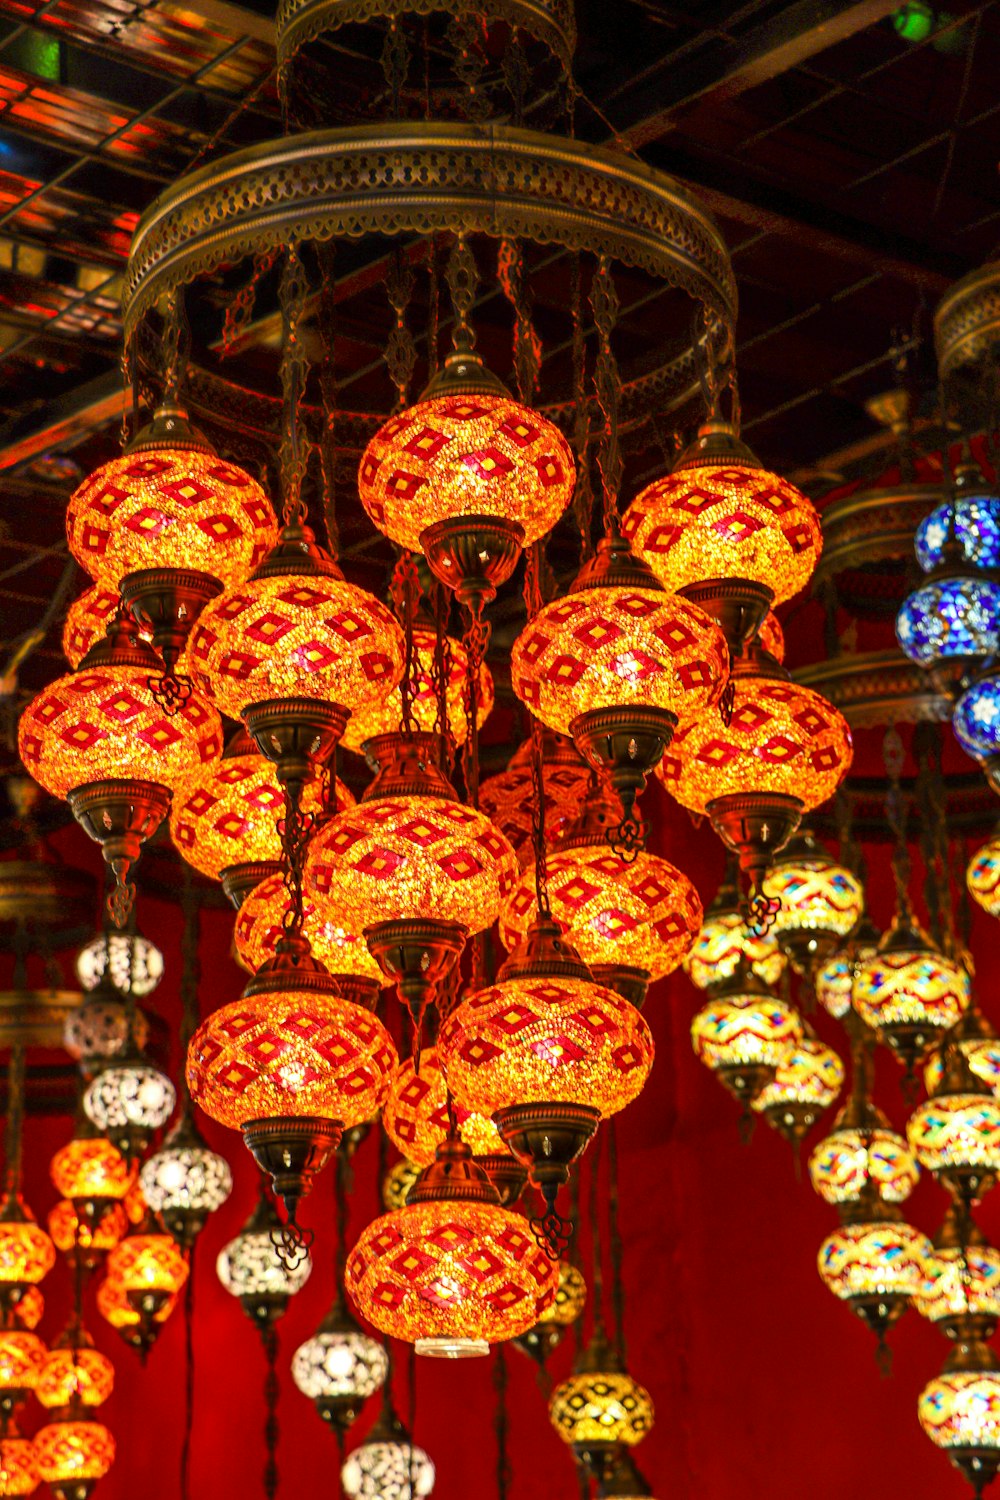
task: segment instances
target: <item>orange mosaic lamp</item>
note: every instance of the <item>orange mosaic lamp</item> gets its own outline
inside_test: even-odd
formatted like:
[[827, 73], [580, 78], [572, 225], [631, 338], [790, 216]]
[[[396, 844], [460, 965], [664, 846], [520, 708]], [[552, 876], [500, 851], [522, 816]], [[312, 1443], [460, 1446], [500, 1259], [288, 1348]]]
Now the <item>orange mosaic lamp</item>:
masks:
[[970, 1004], [971, 992], [968, 974], [962, 965], [945, 955], [930, 938], [906, 917], [896, 917], [873, 955], [858, 964], [853, 991], [853, 1004], [861, 1019], [875, 1031], [909, 1073], [931, 1044], [956, 1024]]
[[169, 1318], [177, 1303], [177, 1297], [169, 1297], [154, 1313], [151, 1321], [144, 1319], [136, 1309], [123, 1285], [115, 1278], [105, 1276], [98, 1286], [96, 1297], [98, 1311], [105, 1320], [122, 1338], [127, 1345], [145, 1355], [152, 1345], [163, 1323]]
[[[189, 864], [209, 878], [222, 881], [227, 894], [235, 904], [280, 863], [282, 855], [278, 823], [284, 817], [285, 799], [271, 762], [261, 755], [254, 742], [242, 727], [230, 738], [221, 759], [195, 767], [175, 783], [170, 814], [170, 834], [176, 849]], [[318, 815], [324, 807], [324, 787], [319, 779], [308, 782], [302, 791], [301, 810], [306, 815]], [[352, 806], [355, 798], [339, 779], [335, 783], [336, 806], [340, 809]]]
[[[627, 864], [608, 846], [607, 834], [620, 820], [620, 804], [598, 786], [591, 787], [582, 813], [546, 858], [547, 895], [552, 916], [598, 982], [609, 985], [637, 1005], [642, 1005], [648, 984], [676, 970], [694, 944], [704, 918], [700, 900], [689, 877], [667, 860], [642, 850]], [[522, 874], [501, 915], [500, 936], [508, 950], [523, 941], [537, 912], [534, 865]]]
[[103, 1404], [113, 1392], [115, 1372], [111, 1360], [94, 1347], [92, 1337], [81, 1327], [72, 1325], [45, 1357], [35, 1389], [35, 1395], [43, 1407], [57, 1413], [68, 1413], [76, 1404], [85, 1408], [95, 1408]]
[[654, 1425], [654, 1408], [651, 1396], [624, 1367], [620, 1358], [607, 1341], [603, 1328], [599, 1325], [587, 1346], [576, 1360], [572, 1375], [553, 1389], [548, 1405], [550, 1421], [558, 1434], [571, 1448], [582, 1468], [603, 1489], [625, 1451], [641, 1442]]
[[32, 1331], [38, 1327], [45, 1310], [44, 1296], [37, 1285], [28, 1285], [20, 1294], [12, 1310], [13, 1322], [14, 1326]]
[[694, 1053], [716, 1076], [733, 1097], [747, 1105], [774, 1079], [778, 1068], [788, 1058], [789, 1048], [803, 1039], [803, 1022], [794, 1008], [771, 994], [741, 959], [731, 980], [713, 991], [707, 1003], [692, 1019], [691, 1036]]
[[656, 773], [669, 792], [688, 810], [708, 816], [725, 845], [738, 855], [741, 868], [758, 890], [771, 860], [796, 829], [802, 816], [833, 795], [850, 768], [853, 752], [850, 729], [840, 712], [813, 690], [797, 684], [779, 664], [752, 647], [732, 665], [734, 699], [728, 725], [712, 710], [677, 732]]
[[359, 466], [358, 485], [361, 502], [377, 528], [400, 546], [425, 555], [436, 576], [455, 592], [460, 602], [475, 606], [489, 600], [512, 573], [522, 550], [549, 532], [570, 503], [576, 476], [572, 452], [562, 433], [548, 420], [515, 400], [464, 339], [453, 351], [415, 404], [389, 419], [368, 443]]
[[920, 1292], [925, 1283], [926, 1267], [933, 1257], [933, 1247], [927, 1237], [902, 1219], [900, 1212], [866, 1195], [852, 1221], [843, 1224], [823, 1241], [818, 1257], [819, 1274], [825, 1285], [855, 1313], [875, 1335], [882, 1349], [886, 1332]]
[[568, 1329], [582, 1316], [587, 1304], [587, 1284], [580, 1269], [565, 1258], [558, 1261], [558, 1282], [554, 1301], [540, 1316], [534, 1327], [514, 1340], [518, 1348], [542, 1365], [559, 1344]]
[[728, 651], [720, 628], [694, 605], [668, 592], [614, 529], [577, 576], [568, 594], [542, 607], [513, 644], [510, 675], [515, 692], [537, 718], [554, 731], [571, 735], [578, 749], [594, 768], [603, 772], [623, 803], [624, 826], [633, 820], [634, 801], [677, 731], [704, 718], [722, 694], [728, 667]]
[[462, 1358], [487, 1354], [490, 1345], [524, 1334], [555, 1299], [558, 1268], [538, 1246], [522, 1216], [500, 1206], [499, 1197], [485, 1172], [475, 1164], [467, 1144], [451, 1137], [438, 1147], [433, 1163], [420, 1175], [403, 1208], [378, 1218], [365, 1229], [347, 1259], [344, 1284], [358, 1312], [384, 1334], [413, 1344], [417, 1353], [440, 1358]]
[[284, 1201], [290, 1223], [295, 1223], [297, 1204], [339, 1144], [344, 1130], [372, 1118], [384, 1101], [397, 1056], [385, 1027], [371, 1012], [340, 997], [335, 980], [311, 955], [306, 941], [288, 935], [279, 945], [277, 955], [249, 981], [240, 999], [213, 1012], [196, 1031], [188, 1047], [187, 1080], [191, 1097], [207, 1114], [229, 1128], [241, 1130], [247, 1146]]
[[796, 1149], [823, 1112], [834, 1102], [842, 1089], [845, 1075], [843, 1063], [837, 1053], [814, 1035], [806, 1034], [799, 1040], [790, 1044], [776, 1067], [774, 1075], [752, 1099], [751, 1108], [758, 1113]]
[[145, 841], [154, 833], [169, 809], [172, 786], [188, 771], [217, 759], [222, 750], [222, 725], [217, 711], [198, 694], [191, 694], [177, 712], [167, 713], [153, 690], [160, 668], [152, 649], [129, 633], [130, 627], [120, 619], [84, 659], [77, 671], [50, 684], [30, 702], [21, 717], [18, 734], [19, 753], [29, 774], [55, 796], [66, 797], [77, 821], [98, 843], [117, 880], [116, 892], [108, 907], [118, 927], [126, 921], [135, 891], [127, 877]]
[[63, 628], [61, 643], [63, 652], [71, 667], [76, 668], [91, 648], [104, 637], [111, 621], [121, 607], [121, 601], [117, 589], [113, 592], [98, 585], [93, 585], [72, 601], [68, 608]]
[[918, 1416], [923, 1431], [937, 1447], [941, 1448], [979, 1497], [1000, 1471], [1000, 1366], [991, 1348], [982, 1339], [958, 1343], [950, 1355], [941, 1374], [926, 1385], [918, 1401]]
[[651, 1033], [638, 1009], [612, 990], [598, 984], [552, 919], [539, 918], [501, 967], [495, 984], [466, 998], [443, 1020], [437, 1046], [451, 1090], [461, 1106], [493, 1118], [506, 1145], [526, 1166], [546, 1205], [546, 1215], [537, 1227], [547, 1238], [555, 1259], [564, 1225], [555, 1208], [559, 1187], [568, 1180], [570, 1164], [582, 1153], [601, 1121], [625, 1108], [641, 1091], [652, 1067], [654, 1047]]
[[13, 1419], [8, 1419], [0, 1439], [0, 1495], [6, 1500], [31, 1495], [37, 1487], [39, 1479], [36, 1451], [33, 1441], [21, 1436]]
[[[437, 1149], [447, 1138], [450, 1129], [448, 1093], [444, 1072], [435, 1046], [421, 1050], [418, 1073], [411, 1058], [399, 1063], [394, 1071], [382, 1112], [382, 1123], [388, 1137], [405, 1158], [419, 1168], [431, 1166]], [[490, 1117], [453, 1105], [455, 1122], [459, 1135], [476, 1158], [508, 1153], [496, 1126]]]
[[0, 1202], [0, 1306], [9, 1309], [14, 1307], [26, 1289], [41, 1282], [55, 1263], [56, 1253], [51, 1239], [37, 1223], [20, 1193], [8, 1191]]
[[56, 1500], [86, 1500], [98, 1481], [108, 1473], [115, 1459], [115, 1441], [109, 1430], [101, 1423], [73, 1415], [43, 1427], [35, 1434], [34, 1443], [38, 1475], [48, 1485]]
[[404, 663], [403, 632], [388, 608], [367, 591], [345, 581], [337, 564], [316, 545], [314, 536], [307, 526], [285, 525], [276, 544], [245, 583], [228, 589], [206, 606], [193, 631], [186, 661], [193, 678], [229, 717], [243, 720], [263, 755], [275, 762], [280, 785], [293, 787], [300, 798], [303, 784], [327, 763], [351, 713], [383, 699], [401, 681]]
[[714, 899], [706, 911], [702, 926], [684, 962], [684, 970], [699, 989], [711, 991], [728, 982], [734, 975], [742, 958], [766, 987], [773, 988], [779, 983], [785, 968], [786, 959], [771, 931], [760, 934], [747, 921], [742, 910], [735, 859], [729, 854], [725, 876]]
[[91, 1269], [99, 1263], [105, 1254], [115, 1246], [128, 1230], [128, 1220], [121, 1203], [110, 1203], [92, 1224], [86, 1216], [79, 1215], [73, 1203], [65, 1198], [60, 1200], [50, 1212], [47, 1220], [49, 1233], [56, 1248], [74, 1263], [78, 1256], [86, 1269]]
[[[307, 895], [303, 901], [303, 934], [308, 941], [314, 957], [336, 978], [342, 995], [358, 1003], [368, 1003], [360, 998], [363, 992], [372, 1000], [377, 999], [378, 987], [385, 982], [381, 971], [360, 932], [351, 932], [337, 919], [333, 908]], [[243, 899], [234, 927], [234, 943], [241, 961], [253, 974], [276, 955], [278, 943], [284, 933], [284, 919], [292, 904], [284, 877], [281, 873], [268, 876]]]
[[775, 903], [772, 931], [799, 973], [809, 975], [831, 955], [856, 926], [864, 913], [864, 888], [853, 872], [835, 860], [809, 830], [799, 828], [775, 858], [763, 884], [763, 893], [769, 902]]
[[99, 466], [71, 496], [67, 510], [67, 536], [71, 553], [105, 590], [121, 594], [140, 624], [148, 628], [169, 672], [173, 671], [197, 613], [222, 587], [240, 583], [277, 540], [277, 521], [273, 508], [259, 484], [243, 468], [223, 462], [205, 438], [190, 425], [186, 413], [169, 397], [121, 455]]
[[46, 1346], [34, 1332], [14, 1328], [0, 1329], [0, 1422], [14, 1413], [37, 1387], [47, 1354]]
[[911, 1149], [922, 1167], [933, 1174], [956, 1198], [966, 1204], [978, 1202], [995, 1184], [1000, 1167], [1000, 1101], [980, 1087], [960, 1049], [949, 1044], [938, 1091], [914, 1110], [907, 1124], [907, 1135]]
[[969, 893], [979, 906], [993, 916], [1000, 916], [1000, 833], [996, 833], [974, 854], [967, 869], [966, 882]]
[[822, 536], [819, 519], [811, 502], [789, 482], [765, 469], [728, 423], [714, 418], [701, 427], [693, 444], [682, 454], [670, 475], [647, 486], [633, 501], [623, 518], [623, 530], [669, 590], [683, 593], [721, 623], [734, 654], [755, 635], [772, 605], [793, 597], [809, 582], [821, 554]]
[[[534, 863], [534, 829], [533, 824], [534, 788], [532, 766], [532, 742], [530, 737], [513, 754], [506, 770], [484, 780], [479, 788], [479, 807], [509, 841], [523, 870]], [[577, 816], [590, 786], [593, 773], [571, 741], [548, 730], [543, 730], [545, 826], [548, 837], [555, 842]]]
[[483, 814], [461, 803], [438, 765], [438, 739], [431, 734], [383, 735], [368, 743], [368, 754], [379, 769], [357, 807], [330, 819], [310, 842], [304, 888], [320, 913], [354, 932], [362, 932], [385, 977], [394, 983], [418, 1026], [434, 988], [452, 968], [468, 936], [490, 928], [515, 882], [518, 864], [510, 845]]
[[[435, 627], [416, 621], [412, 628], [412, 653], [410, 707], [415, 728], [424, 732], [434, 732], [438, 717], [438, 696], [434, 678], [437, 637]], [[398, 733], [403, 729], [401, 688], [397, 686], [385, 696], [352, 714], [345, 729], [342, 742], [346, 749], [360, 753], [366, 741], [384, 734]], [[448, 736], [455, 745], [463, 746], [468, 736], [467, 704], [468, 654], [461, 640], [449, 637], [446, 641], [446, 711]], [[477, 723], [481, 727], [493, 709], [494, 687], [492, 674], [484, 661], [480, 667], [477, 701]]]
[[140, 1229], [125, 1236], [109, 1254], [107, 1264], [107, 1278], [121, 1289], [130, 1305], [139, 1315], [140, 1329], [148, 1331], [166, 1304], [177, 1297], [187, 1281], [190, 1266], [170, 1234], [146, 1230]]
[[84, 1220], [94, 1223], [99, 1221], [112, 1203], [124, 1201], [133, 1183], [135, 1173], [116, 1146], [107, 1138], [89, 1134], [80, 1134], [58, 1150], [53, 1157], [50, 1166], [51, 1180], [60, 1196], [69, 1200]]

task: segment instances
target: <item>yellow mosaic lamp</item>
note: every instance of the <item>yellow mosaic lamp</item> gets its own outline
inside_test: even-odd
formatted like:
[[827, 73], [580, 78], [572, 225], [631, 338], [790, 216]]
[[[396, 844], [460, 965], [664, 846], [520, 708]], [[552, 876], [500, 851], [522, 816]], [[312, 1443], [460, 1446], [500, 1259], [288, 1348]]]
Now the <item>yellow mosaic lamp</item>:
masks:
[[406, 1202], [410, 1191], [420, 1176], [422, 1169], [408, 1159], [404, 1158], [397, 1162], [386, 1172], [381, 1185], [381, 1196], [383, 1205], [387, 1211], [393, 1211], [403, 1206]]
[[943, 1072], [937, 1091], [914, 1110], [908, 1122], [907, 1133], [910, 1146], [921, 1166], [932, 1173], [955, 1196], [966, 1204], [978, 1202], [995, 1184], [1000, 1167], [1000, 1103], [994, 1094], [985, 1092], [979, 1085], [959, 1047], [953, 1044], [946, 1049]]
[[937, 1447], [941, 1448], [979, 1496], [1000, 1470], [1000, 1365], [990, 1346], [979, 1340], [957, 1343], [940, 1375], [926, 1385], [918, 1401], [918, 1416], [924, 1432]]
[[[414, 727], [423, 732], [434, 732], [438, 721], [438, 698], [435, 676], [437, 637], [435, 627], [418, 621], [412, 626], [412, 652], [410, 706]], [[461, 747], [468, 737], [467, 703], [469, 662], [466, 648], [460, 640], [448, 637], [445, 644], [446, 666], [446, 728], [452, 743]], [[361, 753], [366, 741], [386, 733], [399, 733], [403, 728], [401, 687], [397, 686], [383, 698], [353, 713], [345, 728], [342, 743], [346, 749]], [[493, 709], [494, 686], [491, 672], [484, 661], [480, 666], [477, 700], [477, 723], [481, 727]]]
[[967, 869], [966, 882], [969, 893], [979, 906], [992, 916], [1000, 916], [1000, 831], [998, 831], [974, 854]]
[[139, 1327], [143, 1337], [148, 1337], [164, 1308], [175, 1303], [189, 1276], [189, 1264], [171, 1235], [157, 1232], [152, 1220], [148, 1228], [142, 1226], [122, 1239], [108, 1255], [107, 1279], [123, 1292], [128, 1303], [139, 1316]]
[[549, 1419], [559, 1436], [572, 1448], [574, 1455], [586, 1472], [600, 1484], [609, 1478], [624, 1451], [639, 1443], [652, 1428], [654, 1419], [653, 1402], [648, 1392], [625, 1368], [598, 1325], [590, 1341], [576, 1361], [572, 1375], [555, 1387], [549, 1399]]
[[854, 983], [857, 967], [864, 960], [874, 956], [882, 935], [868, 917], [864, 914], [847, 939], [829, 959], [814, 971], [813, 982], [817, 998], [823, 1009], [837, 1020], [843, 1020], [851, 1010]]
[[1000, 1252], [990, 1245], [964, 1205], [953, 1202], [933, 1242], [935, 1252], [926, 1264], [924, 1285], [913, 1300], [915, 1309], [952, 1339], [991, 1338], [1000, 1315]]
[[815, 1192], [825, 1201], [850, 1213], [867, 1203], [886, 1204], [890, 1210], [908, 1198], [919, 1180], [920, 1169], [906, 1140], [892, 1128], [886, 1116], [871, 1100], [874, 1077], [874, 1036], [852, 1011], [845, 1022], [850, 1037], [853, 1073], [850, 1096], [838, 1114], [830, 1132], [814, 1149], [809, 1160], [810, 1181]]
[[763, 892], [768, 901], [777, 903], [771, 930], [799, 973], [810, 975], [829, 958], [854, 929], [864, 912], [864, 892], [862, 884], [852, 872], [833, 858], [809, 830], [800, 828], [776, 856], [764, 881]]
[[413, 1344], [417, 1353], [439, 1358], [456, 1359], [488, 1354], [490, 1345], [524, 1334], [554, 1300], [558, 1276], [556, 1266], [536, 1243], [523, 1217], [500, 1206], [499, 1196], [465, 1143], [450, 1135], [411, 1190], [404, 1206], [375, 1220], [364, 1231], [346, 1259], [345, 1286], [360, 1315], [386, 1335]]
[[858, 1014], [893, 1052], [909, 1074], [933, 1042], [953, 1027], [969, 1006], [971, 995], [969, 976], [961, 964], [945, 955], [929, 936], [914, 923], [908, 913], [897, 914], [874, 955], [858, 963], [853, 992], [853, 1003]]
[[885, 1335], [923, 1288], [934, 1248], [928, 1238], [902, 1218], [900, 1210], [881, 1201], [874, 1192], [865, 1191], [856, 1205], [841, 1210], [846, 1220], [822, 1243], [818, 1258], [819, 1275], [829, 1290], [847, 1305], [876, 1336], [880, 1353], [884, 1350]]
[[845, 1073], [843, 1063], [836, 1052], [808, 1030], [798, 1041], [790, 1043], [775, 1070], [774, 1076], [751, 1100], [751, 1109], [760, 1115], [796, 1149], [823, 1112], [835, 1101], [843, 1085]]
[[708, 1001], [694, 1017], [691, 1027], [692, 1045], [696, 1056], [714, 1073], [733, 1096], [747, 1107], [760, 1091], [775, 1078], [777, 1069], [785, 1060], [789, 1047], [803, 1039], [802, 1019], [794, 1008], [771, 993], [741, 959], [730, 981], [714, 990]]
[[759, 980], [771, 990], [778, 985], [785, 970], [786, 959], [771, 930], [761, 935], [747, 920], [743, 911], [738, 882], [738, 866], [734, 855], [728, 854], [724, 878], [714, 899], [706, 911], [701, 929], [684, 962], [685, 971], [699, 989], [711, 991], [731, 980], [742, 957]]

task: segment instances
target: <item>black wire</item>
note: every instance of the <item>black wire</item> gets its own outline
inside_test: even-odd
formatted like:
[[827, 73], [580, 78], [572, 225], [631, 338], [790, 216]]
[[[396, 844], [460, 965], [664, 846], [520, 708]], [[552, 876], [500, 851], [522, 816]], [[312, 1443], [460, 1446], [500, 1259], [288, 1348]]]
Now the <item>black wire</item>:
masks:
[[416, 1395], [416, 1378], [417, 1366], [415, 1345], [409, 1345], [408, 1375], [409, 1388], [408, 1392], [409, 1410], [408, 1418], [409, 1438], [408, 1487], [407, 1500], [414, 1500], [415, 1494], [415, 1430], [417, 1410]]
[[189, 1251], [189, 1271], [185, 1294], [185, 1415], [180, 1462], [180, 1500], [188, 1500], [190, 1493], [190, 1464], [192, 1441], [194, 1406], [194, 1373], [195, 1261], [195, 1241]]
[[493, 1379], [496, 1402], [494, 1426], [497, 1449], [497, 1500], [508, 1500], [511, 1473], [508, 1446], [507, 1366], [503, 1346], [497, 1346], [494, 1356]]
[[279, 1341], [277, 1329], [272, 1325], [264, 1329], [263, 1336], [267, 1365], [264, 1387], [265, 1407], [266, 1413], [264, 1431], [266, 1455], [263, 1473], [263, 1489], [266, 1500], [274, 1500], [278, 1487], [277, 1451], [280, 1432], [277, 1412], [280, 1390], [276, 1367]]
[[608, 1138], [608, 1206], [610, 1249], [612, 1269], [612, 1303], [614, 1318], [615, 1347], [623, 1366], [626, 1361], [624, 1322], [624, 1304], [623, 1253], [619, 1222], [618, 1158], [616, 1123], [614, 1117], [606, 1127]]

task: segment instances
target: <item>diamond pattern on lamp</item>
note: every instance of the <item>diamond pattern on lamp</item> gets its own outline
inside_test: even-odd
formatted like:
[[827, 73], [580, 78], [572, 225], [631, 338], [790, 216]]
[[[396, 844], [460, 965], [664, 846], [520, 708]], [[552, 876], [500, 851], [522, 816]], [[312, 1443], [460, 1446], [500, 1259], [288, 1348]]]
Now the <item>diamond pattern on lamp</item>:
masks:
[[511, 659], [512, 683], [516, 693], [548, 727], [568, 735], [572, 721], [584, 711], [635, 704], [666, 709], [685, 723], [719, 700], [728, 666], [728, 652], [721, 631], [701, 610], [683, 600], [662, 593], [604, 586], [546, 605], [515, 641]]
[[213, 1013], [200, 1025], [188, 1048], [187, 1077], [192, 1097], [211, 1117], [234, 1129], [247, 1122], [281, 1115], [320, 1116], [351, 1126], [368, 1119], [382, 1106], [397, 1059], [391, 1040], [378, 1018], [340, 997], [312, 993], [274, 991], [244, 998]]
[[773, 591], [777, 603], [794, 596], [809, 582], [823, 546], [819, 521], [811, 502], [788, 482], [768, 471], [739, 467], [685, 467], [647, 486], [627, 508], [621, 530], [645, 558], [668, 590], [677, 591], [705, 579], [741, 578], [762, 583]]
[[375, 798], [329, 820], [312, 840], [306, 870], [306, 891], [320, 913], [359, 931], [388, 915], [397, 918], [433, 918], [456, 923], [475, 933], [491, 926], [517, 877], [517, 862], [511, 847], [482, 813], [446, 799], [419, 797]]
[[384, 424], [368, 444], [360, 465], [358, 479], [361, 502], [379, 529], [400, 545], [419, 553], [422, 531], [440, 521], [472, 515], [505, 517], [522, 526], [526, 546], [547, 533], [567, 507], [576, 477], [573, 457], [567, 441], [555, 426], [508, 397], [485, 395], [469, 401], [440, 396], [422, 401]]
[[[683, 961], [696, 939], [704, 916], [697, 891], [683, 872], [661, 857], [643, 852], [628, 866], [600, 844], [568, 845], [564, 844], [548, 855], [547, 864], [550, 907], [556, 921], [587, 964], [617, 964], [645, 970], [655, 979], [670, 973]], [[501, 914], [501, 939], [511, 949], [525, 937], [536, 911], [533, 865], [526, 868]]]
[[[278, 941], [284, 933], [284, 917], [290, 908], [290, 899], [283, 876], [279, 873], [268, 877], [245, 898], [237, 915], [234, 931], [234, 943], [240, 959], [254, 973], [275, 954]], [[315, 900], [305, 897], [303, 931], [314, 955], [334, 975], [355, 975], [383, 982], [381, 973], [362, 935], [347, 930], [334, 914], [324, 916]]]

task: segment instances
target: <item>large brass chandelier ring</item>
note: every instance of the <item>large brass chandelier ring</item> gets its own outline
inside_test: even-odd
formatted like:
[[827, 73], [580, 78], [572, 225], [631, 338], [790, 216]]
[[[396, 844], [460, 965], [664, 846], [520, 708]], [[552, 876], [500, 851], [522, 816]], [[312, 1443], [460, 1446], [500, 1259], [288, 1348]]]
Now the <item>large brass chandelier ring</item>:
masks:
[[735, 322], [736, 288], [724, 240], [704, 210], [671, 178], [607, 150], [507, 126], [420, 122], [317, 131], [262, 144], [234, 154], [180, 180], [157, 200], [138, 225], [129, 262], [123, 298], [126, 338], [163, 294], [241, 258], [277, 250], [293, 237], [310, 242], [371, 235], [429, 234], [458, 227], [494, 237], [522, 238], [615, 259], [686, 291], [723, 324]]
[[991, 261], [956, 282], [943, 297], [934, 315], [934, 333], [939, 373], [942, 380], [946, 380], [964, 366], [978, 363], [995, 351], [1000, 341], [1000, 261]]

